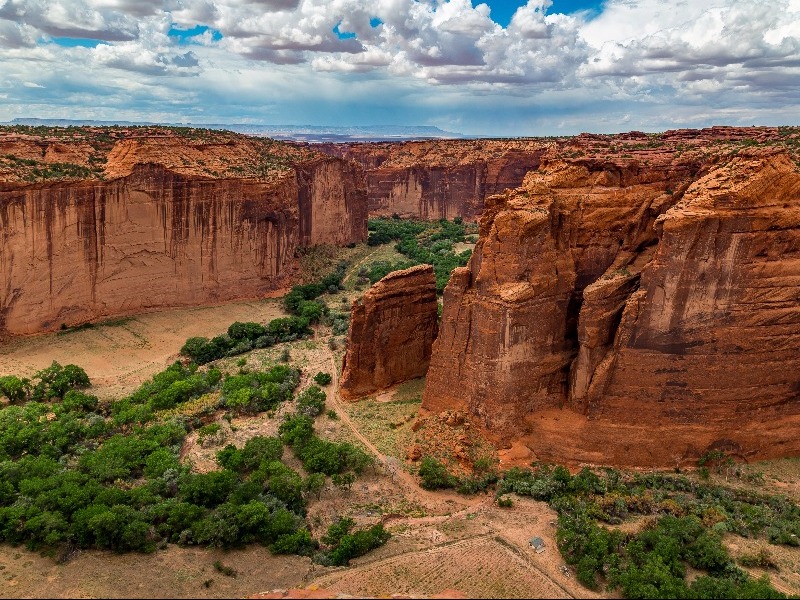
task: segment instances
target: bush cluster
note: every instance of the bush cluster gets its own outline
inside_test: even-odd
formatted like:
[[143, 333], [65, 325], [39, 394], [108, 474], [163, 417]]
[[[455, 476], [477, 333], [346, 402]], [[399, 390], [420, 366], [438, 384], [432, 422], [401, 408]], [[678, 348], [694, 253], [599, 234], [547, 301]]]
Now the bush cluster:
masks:
[[331, 374], [326, 372], [318, 372], [313, 378], [316, 384], [320, 386], [326, 386], [330, 384], [332, 380]]
[[297, 414], [304, 415], [313, 418], [317, 416], [323, 412], [325, 408], [326, 394], [320, 387], [313, 385], [308, 388], [299, 394], [296, 401], [296, 410]]
[[365, 468], [373, 463], [373, 459], [361, 450], [350, 443], [337, 443], [319, 438], [314, 432], [312, 418], [302, 414], [287, 415], [280, 426], [279, 431], [281, 438], [285, 443], [293, 448], [295, 454], [301, 461], [305, 470], [311, 473], [320, 473], [331, 476], [349, 471], [360, 474]]
[[318, 282], [295, 286], [291, 290], [284, 298], [284, 306], [287, 312], [293, 315], [309, 318], [311, 322], [317, 322], [327, 311], [327, 307], [323, 301], [316, 299], [326, 292], [336, 292], [341, 288], [347, 265], [345, 261], [338, 265], [336, 269]]
[[226, 377], [222, 386], [222, 404], [233, 412], [251, 414], [275, 409], [279, 404], [292, 398], [293, 392], [300, 380], [300, 371], [285, 365], [277, 365], [267, 371], [261, 372], [244, 373]]
[[235, 322], [229, 326], [227, 333], [210, 339], [203, 337], [193, 337], [188, 339], [179, 352], [199, 365], [228, 356], [235, 356], [249, 351], [255, 348], [268, 348], [278, 343], [293, 341], [311, 333], [310, 327], [311, 319], [305, 316], [293, 316], [274, 319], [265, 326], [252, 322]]
[[88, 388], [91, 384], [88, 376], [83, 369], [75, 365], [70, 364], [63, 366], [54, 360], [51, 366], [36, 372], [30, 380], [12, 375], [0, 377], [0, 395], [4, 396], [12, 403], [20, 403], [30, 400], [42, 402], [63, 398], [67, 391]]
[[[608, 468], [602, 476], [585, 468], [573, 477], [566, 468], [541, 465], [533, 469], [511, 468], [497, 486], [498, 497], [511, 492], [549, 502], [559, 513], [557, 536], [559, 549], [567, 562], [575, 566], [577, 577], [582, 584], [595, 589], [603, 579], [611, 590], [619, 589], [625, 598], [778, 598], [785, 597], [771, 587], [767, 579], [754, 580], [734, 564], [720, 540], [726, 530], [750, 537], [764, 531], [773, 543], [793, 543], [792, 533], [800, 524], [800, 509], [789, 500], [704, 484], [699, 485], [683, 477], [656, 473], [627, 476]], [[651, 526], [636, 534], [628, 534], [603, 527], [597, 522], [619, 523], [630, 514], [657, 515]], [[686, 580], [686, 566], [705, 572], [689, 584]]]
[[177, 361], [165, 370], [155, 375], [128, 397], [112, 404], [111, 413], [114, 424], [144, 423], [152, 419], [154, 412], [171, 409], [210, 391], [221, 381], [222, 375], [218, 369], [210, 369], [201, 373], [193, 362], [186, 367]]
[[368, 228], [369, 232], [368, 241], [368, 246], [376, 246], [417, 236], [423, 232], [428, 228], [428, 224], [424, 221], [400, 219], [399, 217], [394, 216], [391, 218], [382, 218], [372, 219], [368, 221]]
[[330, 525], [325, 536], [320, 540], [328, 547], [313, 556], [314, 561], [327, 566], [347, 566], [352, 559], [362, 556], [372, 550], [381, 546], [387, 542], [390, 537], [381, 524], [360, 530], [354, 531], [355, 523], [353, 519], [344, 516]]
[[432, 457], [426, 455], [421, 461], [418, 473], [421, 479], [421, 484], [424, 489], [432, 490], [439, 489], [456, 489], [459, 493], [468, 494], [474, 494], [486, 490], [498, 481], [498, 476], [495, 469], [490, 465], [477, 464], [473, 474], [461, 477], [457, 477], [449, 472], [444, 464]]
[[466, 265], [472, 253], [469, 249], [457, 254], [453, 249], [453, 244], [465, 241], [466, 226], [458, 217], [451, 222], [444, 219], [434, 222], [404, 220], [392, 217], [373, 219], [368, 222], [369, 233], [368, 244], [372, 246], [396, 241], [396, 250], [407, 257], [407, 261], [376, 261], [363, 273], [372, 284], [390, 272], [419, 264], [432, 264], [436, 275], [437, 291], [441, 294], [454, 268]]

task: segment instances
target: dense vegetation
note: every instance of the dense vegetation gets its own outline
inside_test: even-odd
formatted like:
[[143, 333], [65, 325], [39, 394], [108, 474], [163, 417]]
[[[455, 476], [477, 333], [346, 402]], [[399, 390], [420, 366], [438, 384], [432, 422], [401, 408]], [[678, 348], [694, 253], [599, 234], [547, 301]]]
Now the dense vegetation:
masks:
[[[511, 468], [501, 478], [488, 463], [477, 465], [472, 476], [458, 477], [449, 472], [446, 465], [427, 455], [422, 459], [418, 473], [425, 489], [453, 488], [463, 493], [474, 493], [495, 486], [498, 506], [513, 506], [512, 494], [547, 502], [558, 512], [557, 544], [566, 562], [575, 568], [578, 580], [592, 590], [602, 586], [627, 598], [781, 598], [786, 597], [774, 589], [766, 578], [755, 580], [737, 566], [722, 543], [722, 535], [727, 532], [746, 537], [764, 536], [772, 544], [800, 546], [800, 506], [785, 498], [691, 480], [683, 476], [660, 473], [628, 474], [607, 468], [598, 474], [586, 468], [573, 476], [564, 466], [535, 465], [532, 469]], [[768, 551], [745, 557], [739, 564], [767, 568], [774, 565]], [[719, 472], [731, 462], [716, 451], [702, 458], [700, 464], [716, 464]], [[627, 533], [613, 527], [635, 517], [645, 519], [639, 532]], [[687, 566], [700, 571], [702, 575], [688, 583]]]
[[471, 249], [456, 254], [453, 244], [465, 242], [467, 227], [458, 216], [451, 222], [444, 219], [432, 222], [392, 218], [370, 219], [368, 223], [369, 233], [368, 243], [371, 247], [396, 241], [396, 250], [405, 256], [408, 260], [394, 261], [375, 261], [360, 274], [374, 283], [390, 272], [419, 264], [433, 264], [438, 292], [442, 292], [454, 268], [466, 265], [471, 254]]
[[[625, 598], [779, 598], [786, 597], [771, 587], [767, 579], [754, 580], [734, 563], [721, 541], [722, 533], [729, 532], [748, 537], [764, 534], [774, 544], [800, 545], [800, 507], [786, 499], [707, 484], [699, 484], [681, 476], [664, 474], [626, 475], [609, 468], [601, 476], [585, 468], [573, 477], [565, 467], [538, 466], [529, 470], [514, 468], [507, 472], [497, 485], [498, 499], [511, 492], [548, 502], [559, 514], [557, 537], [559, 549], [567, 562], [575, 566], [579, 582], [594, 590], [604, 582], [610, 590], [619, 590]], [[618, 524], [630, 516], [651, 515], [639, 533], [625, 533], [598, 523]], [[687, 565], [705, 573], [690, 583], [686, 581]]]
[[342, 287], [342, 283], [348, 263], [343, 262], [338, 265], [334, 271], [324, 277], [320, 281], [294, 286], [284, 298], [284, 307], [289, 314], [307, 318], [312, 322], [318, 321], [321, 316], [327, 312], [327, 307], [323, 300], [317, 300], [323, 293], [337, 293]]
[[[317, 438], [311, 418], [323, 410], [325, 394], [315, 385], [298, 395], [297, 409], [281, 426], [281, 438], [254, 437], [241, 450], [229, 444], [216, 455], [221, 470], [201, 474], [193, 473], [178, 458], [185, 436], [196, 426], [207, 436], [220, 428], [181, 413], [180, 409], [205, 396], [216, 398], [208, 407], [209, 411], [258, 412], [290, 400], [299, 381], [299, 371], [283, 364], [261, 372], [242, 372], [225, 376], [217, 369], [177, 363], [157, 374], [124, 400], [105, 405], [80, 389], [90, 385], [87, 375], [78, 366], [54, 364], [28, 380], [3, 376], [1, 393], [14, 402], [0, 410], [0, 541], [68, 553], [74, 548], [100, 548], [121, 551], [151, 551], [168, 542], [225, 547], [261, 542], [274, 552], [314, 555], [320, 547], [304, 522], [306, 507], [311, 495], [319, 496], [328, 474], [351, 482], [372, 460], [351, 444], [338, 444]], [[351, 527], [318, 554], [328, 564], [342, 564], [385, 542], [389, 534], [374, 528], [351, 532]], [[281, 463], [285, 442], [291, 445], [304, 463], [306, 476]]]
[[311, 319], [307, 316], [291, 316], [274, 319], [265, 326], [255, 322], [236, 322], [230, 325], [226, 334], [220, 335], [210, 339], [203, 337], [193, 337], [188, 339], [181, 349], [180, 353], [200, 365], [225, 357], [239, 355], [256, 348], [268, 348], [278, 343], [292, 341], [302, 338], [311, 333], [310, 325]]

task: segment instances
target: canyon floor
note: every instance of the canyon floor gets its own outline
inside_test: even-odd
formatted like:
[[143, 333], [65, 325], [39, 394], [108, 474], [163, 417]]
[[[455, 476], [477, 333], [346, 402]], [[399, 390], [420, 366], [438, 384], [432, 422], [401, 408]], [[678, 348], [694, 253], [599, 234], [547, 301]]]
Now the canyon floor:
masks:
[[[319, 418], [319, 430], [324, 437], [361, 444], [379, 461], [348, 490], [329, 485], [310, 506], [308, 520], [317, 536], [337, 516], [352, 516], [360, 525], [382, 522], [393, 535], [387, 544], [343, 568], [320, 567], [307, 558], [274, 556], [260, 545], [229, 551], [169, 546], [152, 554], [122, 554], [81, 550], [63, 561], [18, 547], [0, 545], [0, 597], [242, 597], [276, 589], [316, 587], [349, 596], [430, 595], [453, 589], [468, 597], [601, 597], [577, 583], [555, 546], [555, 512], [545, 503], [516, 497], [512, 508], [499, 508], [490, 493], [464, 497], [453, 492], [429, 492], [420, 488], [412, 465], [405, 460], [407, 447], [414, 442], [413, 426], [420, 403], [424, 380], [410, 381], [382, 394], [352, 403], [343, 403], [335, 392], [341, 367], [343, 338], [320, 326], [314, 338], [290, 343], [290, 363], [303, 369], [304, 380], [323, 370], [335, 377], [327, 389], [327, 408], [336, 412]], [[264, 321], [283, 315], [279, 298], [141, 315], [78, 330], [10, 340], [0, 348], [0, 373], [30, 374], [54, 361], [83, 365], [95, 385], [93, 391], [102, 398], [119, 397], [178, 358], [178, 351], [188, 336], [221, 334], [232, 321]], [[212, 445], [199, 443], [196, 432], [187, 438], [182, 455], [198, 472], [212, 468], [215, 452], [228, 443], [239, 443], [254, 436], [275, 434], [281, 413], [220, 421], [222, 437]], [[735, 484], [800, 499], [800, 459], [785, 459], [744, 466], [756, 482]], [[800, 594], [800, 548], [768, 546], [780, 570], [769, 573], [774, 586], [785, 593]], [[353, 275], [368, 260], [394, 258], [389, 248], [368, 249], [363, 246], [347, 252], [352, 266], [343, 292], [327, 299], [331, 307], [347, 307], [360, 292], [354, 288]], [[731, 536], [725, 541], [734, 556], [759, 550], [767, 542]], [[245, 354], [245, 364], [254, 366], [276, 361], [284, 345]], [[340, 257], [311, 257], [305, 267], [312, 272], [321, 264]], [[543, 538], [546, 551], [537, 554], [527, 543], [534, 535]], [[242, 365], [240, 356], [223, 360]]]
[[[555, 514], [546, 504], [520, 499], [512, 510], [498, 508], [489, 494], [471, 497], [422, 490], [403, 462], [406, 442], [412, 438], [411, 425], [420, 403], [423, 380], [411, 381], [377, 397], [343, 405], [335, 392], [343, 351], [329, 348], [330, 331], [313, 339], [289, 343], [291, 363], [302, 368], [306, 379], [319, 371], [335, 372], [334, 383], [328, 387], [328, 407], [337, 412], [336, 418], [323, 417], [322, 430], [326, 437], [358, 443], [379, 454], [382, 464], [360, 478], [350, 491], [329, 486], [309, 509], [309, 522], [321, 526], [335, 515], [348, 515], [365, 524], [382, 520], [394, 535], [387, 545], [354, 562], [350, 568], [323, 568], [306, 558], [272, 556], [267, 549], [257, 546], [228, 551], [169, 546], [152, 554], [119, 554], [95, 551], [77, 552], [64, 562], [20, 547], [0, 546], [0, 597], [221, 597], [244, 596], [278, 588], [322, 587], [338, 594], [383, 596], [398, 593], [426, 596], [451, 588], [471, 597], [559, 597], [586, 596], [586, 592], [559, 568], [563, 564], [555, 547]], [[105, 399], [131, 392], [140, 382], [178, 358], [178, 350], [188, 336], [218, 334], [234, 320], [267, 320], [284, 314], [277, 299], [143, 315], [78, 330], [11, 340], [0, 352], [0, 371], [30, 374], [54, 361], [83, 365], [94, 382], [93, 391]], [[185, 457], [198, 472], [213, 468], [215, 454], [224, 444], [275, 433], [280, 415], [236, 419], [223, 426], [224, 440], [203, 448], [194, 432], [185, 442]], [[249, 352], [247, 363], [275, 362], [283, 347]], [[533, 534], [545, 538], [548, 551], [537, 555], [526, 542]], [[235, 577], [225, 575], [213, 565], [216, 561], [235, 570]]]

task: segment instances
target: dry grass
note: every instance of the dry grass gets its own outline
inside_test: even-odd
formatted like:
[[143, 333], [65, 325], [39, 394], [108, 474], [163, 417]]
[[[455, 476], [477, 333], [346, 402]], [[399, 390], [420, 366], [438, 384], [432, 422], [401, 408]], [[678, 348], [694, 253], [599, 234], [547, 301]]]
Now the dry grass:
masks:
[[351, 595], [378, 597], [401, 593], [426, 596], [441, 592], [444, 586], [456, 589], [471, 598], [566, 598], [570, 597], [564, 590], [554, 584], [517, 555], [492, 537], [482, 536], [421, 551], [406, 553], [377, 563], [372, 562], [341, 574], [337, 573], [317, 580], [318, 585]]
[[348, 404], [347, 409], [350, 416], [358, 428], [376, 447], [382, 453], [403, 460], [405, 459], [406, 451], [414, 436], [411, 428], [421, 405], [421, 389], [424, 385], [424, 378], [400, 385], [392, 391], [381, 394], [378, 398], [370, 397]]

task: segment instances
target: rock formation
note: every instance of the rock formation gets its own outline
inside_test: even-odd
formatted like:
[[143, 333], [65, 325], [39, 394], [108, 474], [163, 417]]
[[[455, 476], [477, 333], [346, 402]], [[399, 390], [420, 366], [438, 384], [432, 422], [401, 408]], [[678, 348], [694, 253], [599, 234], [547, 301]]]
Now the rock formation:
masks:
[[721, 449], [748, 459], [800, 453], [800, 268], [800, 177], [797, 130], [715, 130], [672, 132], [637, 143], [636, 136], [582, 136], [583, 156], [573, 157], [563, 149], [550, 155], [517, 191], [488, 199], [479, 241], [468, 267], [455, 271], [445, 292], [441, 330], [435, 343], [423, 401], [423, 411], [465, 410], [496, 444], [530, 460], [641, 466], [669, 466], [694, 461], [709, 449]]
[[[158, 129], [110, 140], [90, 135], [75, 141], [8, 134], [0, 139], [7, 166], [0, 183], [0, 332], [26, 334], [75, 325], [100, 318], [178, 306], [190, 306], [258, 296], [290, 283], [296, 268], [295, 251], [298, 247], [359, 242], [366, 238], [366, 202], [363, 175], [356, 165], [337, 159], [231, 134], [209, 134], [222, 138], [209, 141], [187, 139]], [[69, 152], [72, 145], [91, 148], [92, 155]], [[61, 163], [47, 157], [83, 159], [85, 163]]]
[[431, 347], [437, 332], [438, 311], [434, 271], [431, 265], [419, 265], [408, 269], [392, 272], [373, 285], [362, 297], [353, 303], [347, 348], [340, 388], [341, 396], [346, 399], [355, 399], [407, 380], [423, 376], [426, 372], [431, 359]]
[[371, 216], [389, 216], [394, 215], [431, 220], [461, 216], [466, 220], [475, 220], [483, 213], [484, 200], [487, 196], [518, 187], [528, 172], [538, 168], [542, 155], [552, 143], [542, 140], [439, 140], [396, 143], [320, 144], [320, 150], [359, 163], [366, 171], [368, 191], [369, 212]]

